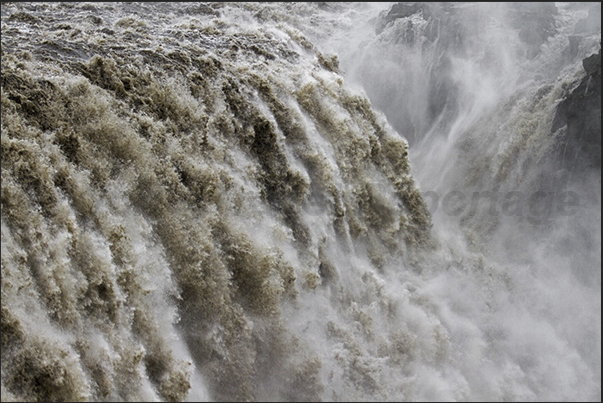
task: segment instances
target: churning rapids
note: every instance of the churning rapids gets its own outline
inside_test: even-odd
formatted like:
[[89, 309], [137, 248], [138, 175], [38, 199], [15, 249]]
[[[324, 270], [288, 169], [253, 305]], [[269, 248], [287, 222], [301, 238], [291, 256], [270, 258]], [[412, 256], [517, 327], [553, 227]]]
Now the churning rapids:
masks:
[[1, 3], [1, 102], [1, 401], [478, 401], [601, 401], [601, 310], [600, 3]]

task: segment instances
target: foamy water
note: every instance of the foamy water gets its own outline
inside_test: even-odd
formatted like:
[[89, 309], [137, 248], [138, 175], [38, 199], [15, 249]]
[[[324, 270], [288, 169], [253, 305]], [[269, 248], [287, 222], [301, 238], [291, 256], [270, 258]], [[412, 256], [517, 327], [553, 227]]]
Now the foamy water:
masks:
[[[601, 237], [600, 171], [559, 170], [555, 154], [563, 132], [550, 133], [556, 106], [585, 74], [580, 61], [600, 48], [600, 31], [583, 39], [575, 57], [567, 57], [567, 36], [586, 10], [558, 2], [557, 30], [532, 58], [505, 16], [506, 4], [464, 4], [458, 12], [468, 40], [443, 56], [437, 42], [448, 40], [441, 35], [425, 41], [426, 20], [415, 14], [376, 29], [392, 3], [2, 3], [2, 401], [249, 401], [601, 400]], [[444, 103], [434, 103], [433, 82], [445, 75], [451, 84]]]

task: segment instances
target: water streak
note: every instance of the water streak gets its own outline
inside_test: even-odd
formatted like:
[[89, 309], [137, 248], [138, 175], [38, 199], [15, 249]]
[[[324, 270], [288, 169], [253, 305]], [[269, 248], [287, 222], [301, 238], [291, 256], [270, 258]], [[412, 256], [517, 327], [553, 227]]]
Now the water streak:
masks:
[[[557, 32], [536, 57], [506, 19], [491, 18], [507, 6], [463, 4], [457, 12], [466, 40], [444, 55], [440, 50], [452, 44], [444, 25], [430, 25], [426, 10], [382, 24], [391, 3], [2, 3], [2, 228], [2, 401], [109, 401], [530, 400], [600, 400], [600, 170], [559, 179], [550, 170], [562, 130], [550, 136], [557, 105], [584, 75], [579, 62], [597, 45], [597, 35], [584, 38], [573, 60], [563, 54], [568, 27], [584, 16], [584, 9], [560, 8]], [[526, 192], [559, 186], [580, 196], [580, 209], [573, 216], [549, 215], [544, 225], [533, 225], [544, 214], [492, 215], [484, 203], [452, 217], [441, 208], [430, 212], [426, 192]]]

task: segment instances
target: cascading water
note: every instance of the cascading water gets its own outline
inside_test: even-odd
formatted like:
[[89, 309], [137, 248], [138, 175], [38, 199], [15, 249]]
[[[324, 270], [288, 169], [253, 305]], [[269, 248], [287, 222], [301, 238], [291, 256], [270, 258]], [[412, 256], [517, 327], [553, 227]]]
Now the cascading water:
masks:
[[[601, 401], [600, 8], [575, 3], [2, 3], [2, 367], [2, 401], [111, 400], [265, 401], [572, 400]], [[588, 111], [598, 78], [598, 154], [577, 111]], [[599, 51], [598, 69], [584, 59]]]

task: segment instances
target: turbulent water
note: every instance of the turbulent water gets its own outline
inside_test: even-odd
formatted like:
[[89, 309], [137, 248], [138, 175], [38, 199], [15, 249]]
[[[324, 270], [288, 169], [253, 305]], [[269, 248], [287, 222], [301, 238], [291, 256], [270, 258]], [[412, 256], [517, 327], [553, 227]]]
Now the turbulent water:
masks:
[[[601, 287], [600, 24], [575, 35], [579, 21], [589, 21], [589, 3], [557, 3], [547, 20], [541, 10], [515, 10], [512, 3], [446, 3], [410, 9], [391, 3], [2, 3], [1, 188], [2, 248], [1, 369], [2, 401], [284, 401], [601, 400]], [[591, 147], [572, 146], [571, 123], [559, 120], [558, 106], [585, 87], [582, 99], [594, 91], [583, 60], [599, 51], [599, 98], [598, 166]], [[517, 20], [529, 14], [549, 30], [543, 38], [517, 27]]]

